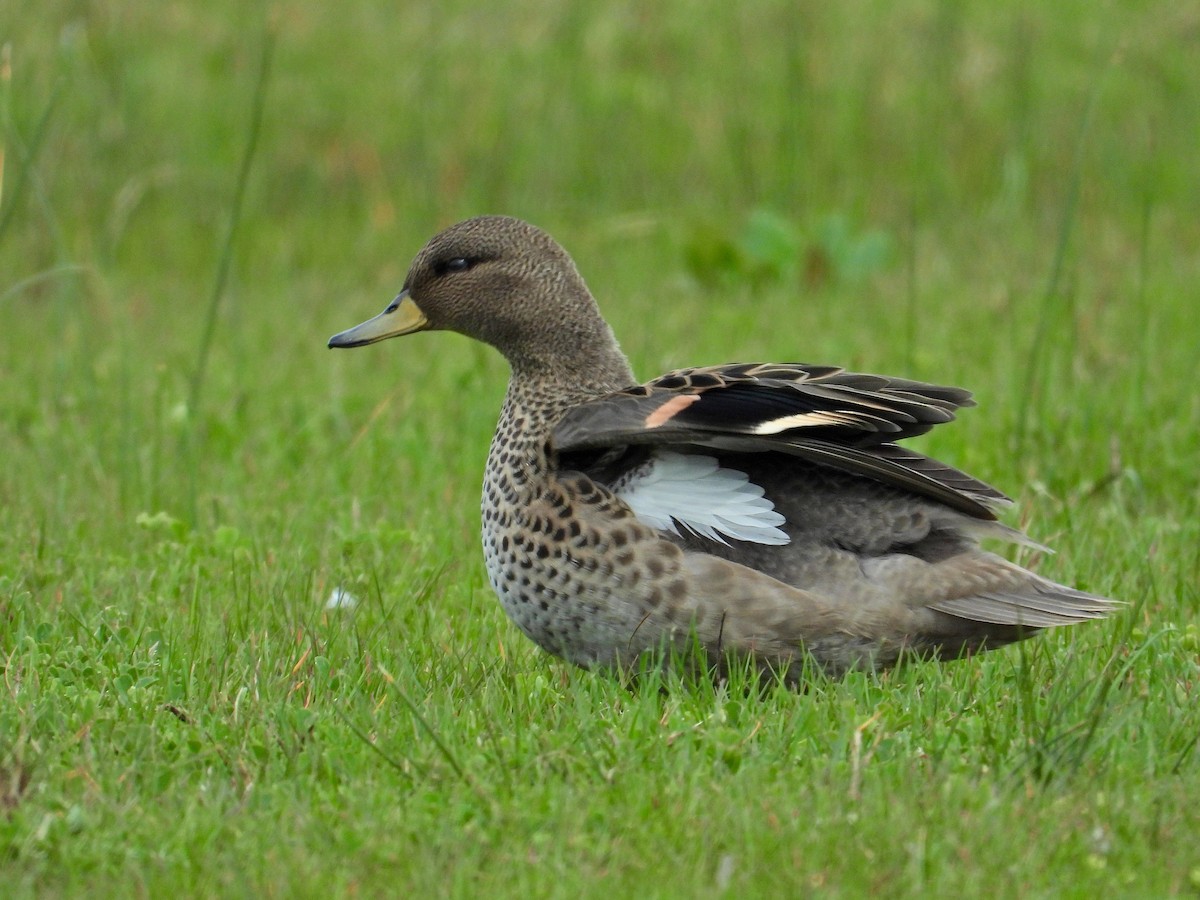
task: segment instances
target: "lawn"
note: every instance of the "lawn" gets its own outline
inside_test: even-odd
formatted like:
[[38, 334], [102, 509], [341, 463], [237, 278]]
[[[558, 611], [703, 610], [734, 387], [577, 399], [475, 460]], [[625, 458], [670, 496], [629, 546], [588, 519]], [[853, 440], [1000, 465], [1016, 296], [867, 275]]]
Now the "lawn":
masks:
[[[429, 4], [43, 2], [0, 6], [0, 887], [4, 896], [801, 896], [1197, 896], [1200, 888], [1200, 406], [1193, 384], [1200, 355], [1200, 15], [1193, 4], [920, 2], [575, 3]], [[639, 373], [736, 360], [820, 362], [971, 387], [981, 405], [916, 445], [998, 485], [1019, 501], [1009, 520], [1059, 552], [1022, 558], [1047, 576], [1128, 602], [1118, 615], [971, 660], [755, 691], [737, 673], [728, 684], [584, 673], [538, 651], [505, 618], [484, 577], [478, 534], [479, 478], [508, 371], [493, 350], [438, 333], [341, 354], [325, 350], [327, 336], [379, 312], [400, 287], [409, 259], [440, 226], [482, 212], [516, 214], [549, 229], [572, 252]]]

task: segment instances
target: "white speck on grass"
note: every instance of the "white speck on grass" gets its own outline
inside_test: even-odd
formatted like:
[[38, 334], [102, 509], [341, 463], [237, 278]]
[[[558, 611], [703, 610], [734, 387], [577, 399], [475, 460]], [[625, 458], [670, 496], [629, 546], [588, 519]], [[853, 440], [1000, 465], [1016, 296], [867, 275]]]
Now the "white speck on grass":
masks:
[[718, 891], [724, 891], [728, 888], [734, 874], [735, 860], [732, 854], [723, 854], [720, 859], [715, 875], [716, 887]]
[[340, 587], [336, 587], [332, 592], [325, 605], [325, 609], [329, 610], [334, 609], [343, 609], [347, 610], [355, 608], [358, 603], [358, 599], [347, 591]]

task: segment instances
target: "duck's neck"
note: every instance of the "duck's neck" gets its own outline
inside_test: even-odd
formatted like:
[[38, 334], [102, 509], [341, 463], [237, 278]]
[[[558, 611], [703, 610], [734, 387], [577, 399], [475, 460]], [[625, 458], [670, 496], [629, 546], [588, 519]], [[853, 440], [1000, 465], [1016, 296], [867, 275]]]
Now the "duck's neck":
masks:
[[621, 366], [598, 377], [596, 372], [570, 372], [514, 368], [508, 385], [496, 433], [502, 444], [512, 447], [543, 444], [560, 418], [570, 409], [579, 404], [635, 384], [633, 375], [622, 356]]
[[528, 501], [550, 472], [551, 464], [547, 454], [547, 444], [555, 425], [568, 410], [581, 403], [634, 384], [634, 376], [626, 360], [614, 344], [611, 353], [591, 360], [591, 364], [577, 369], [558, 366], [546, 366], [526, 361], [512, 364], [512, 373], [496, 430], [489, 452], [485, 480], [484, 505], [486, 511], [490, 492], [493, 503], [502, 495], [507, 495], [509, 501]]
[[635, 377], [610, 328], [597, 314], [593, 319], [574, 324], [566, 323], [554, 332], [554, 341], [539, 341], [532, 346], [522, 346], [518, 352], [505, 353], [512, 369], [500, 424], [513, 424], [516, 431], [544, 440], [555, 422], [568, 410], [580, 403], [634, 385]]

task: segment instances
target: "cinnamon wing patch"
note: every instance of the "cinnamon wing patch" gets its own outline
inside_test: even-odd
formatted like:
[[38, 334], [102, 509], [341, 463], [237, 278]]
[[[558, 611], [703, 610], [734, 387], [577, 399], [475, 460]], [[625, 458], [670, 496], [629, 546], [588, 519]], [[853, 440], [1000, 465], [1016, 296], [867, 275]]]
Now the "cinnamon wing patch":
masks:
[[645, 418], [644, 427], [650, 429], [659, 427], [692, 404], [700, 400], [700, 394], [680, 394], [672, 397], [660, 405]]

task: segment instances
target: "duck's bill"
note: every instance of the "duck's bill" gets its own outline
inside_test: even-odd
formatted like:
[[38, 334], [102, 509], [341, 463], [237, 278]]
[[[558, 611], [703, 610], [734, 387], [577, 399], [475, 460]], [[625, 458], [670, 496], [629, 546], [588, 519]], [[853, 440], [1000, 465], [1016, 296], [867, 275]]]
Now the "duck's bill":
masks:
[[337, 334], [329, 339], [328, 344], [329, 348], [349, 348], [367, 345], [393, 337], [408, 334], [428, 328], [428, 321], [424, 314], [405, 290], [396, 297], [382, 313], [352, 328]]

